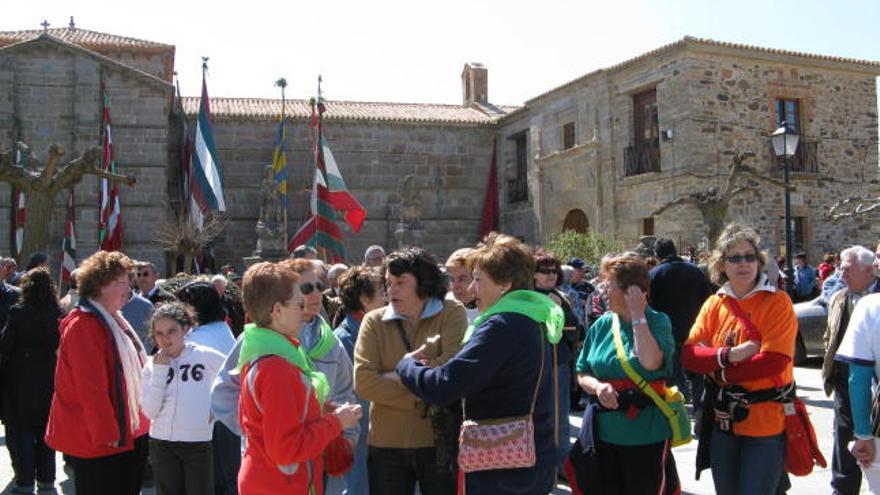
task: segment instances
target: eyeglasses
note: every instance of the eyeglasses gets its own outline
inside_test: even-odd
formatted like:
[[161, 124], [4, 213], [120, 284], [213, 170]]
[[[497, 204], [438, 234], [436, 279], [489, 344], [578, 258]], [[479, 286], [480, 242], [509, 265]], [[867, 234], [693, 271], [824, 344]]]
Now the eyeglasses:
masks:
[[304, 295], [308, 295], [315, 291], [323, 292], [326, 288], [322, 282], [319, 281], [314, 283], [309, 282], [305, 283], [299, 285], [300, 292]]
[[558, 271], [554, 268], [538, 268], [535, 272], [540, 273], [548, 275], [556, 275]]
[[743, 262], [752, 263], [757, 261], [758, 259], [757, 255], [750, 253], [751, 254], [741, 255], [725, 256], [724, 259], [726, 261], [733, 264], [738, 264]]
[[139, 277], [146, 277], [150, 276], [150, 272], [146, 272], [146, 271], [144, 272], [140, 272], [136, 274], [138, 278]]

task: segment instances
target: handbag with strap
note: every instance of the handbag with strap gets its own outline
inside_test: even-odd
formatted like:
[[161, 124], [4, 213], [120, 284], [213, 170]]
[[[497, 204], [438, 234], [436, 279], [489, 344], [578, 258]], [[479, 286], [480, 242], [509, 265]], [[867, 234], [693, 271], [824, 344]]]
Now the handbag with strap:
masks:
[[618, 359], [626, 375], [638, 386], [641, 391], [651, 399], [666, 418], [669, 423], [672, 434], [670, 441], [671, 446], [675, 447], [687, 444], [692, 440], [690, 420], [687, 411], [683, 394], [675, 387], [666, 387], [663, 398], [652, 388], [649, 382], [645, 381], [631, 365], [624, 349], [620, 328], [619, 316], [614, 313], [612, 321], [612, 333]]
[[466, 400], [462, 399], [462, 407], [465, 419], [462, 423], [459, 440], [458, 464], [461, 471], [466, 473], [478, 471], [532, 467], [536, 461], [533, 415], [539, 388], [543, 377], [544, 355], [543, 337], [541, 332], [537, 332], [539, 340], [538, 349], [541, 357], [539, 371], [529, 412], [527, 415], [493, 419], [466, 419]]

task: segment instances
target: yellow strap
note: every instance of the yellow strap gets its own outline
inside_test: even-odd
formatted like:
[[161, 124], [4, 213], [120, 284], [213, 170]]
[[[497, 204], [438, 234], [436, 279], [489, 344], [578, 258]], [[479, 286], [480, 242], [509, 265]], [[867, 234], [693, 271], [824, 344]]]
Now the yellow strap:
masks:
[[[626, 375], [648, 396], [654, 401], [655, 405], [659, 408], [666, 418], [671, 418], [676, 416], [676, 412], [669, 407], [664, 399], [660, 397], [652, 387], [633, 369], [625, 352], [620, 330], [620, 323], [618, 314], [613, 314], [612, 321], [612, 332], [617, 355], [619, 361]], [[675, 422], [670, 422], [670, 426], [673, 430], [673, 437], [678, 438], [680, 431], [676, 420]]]

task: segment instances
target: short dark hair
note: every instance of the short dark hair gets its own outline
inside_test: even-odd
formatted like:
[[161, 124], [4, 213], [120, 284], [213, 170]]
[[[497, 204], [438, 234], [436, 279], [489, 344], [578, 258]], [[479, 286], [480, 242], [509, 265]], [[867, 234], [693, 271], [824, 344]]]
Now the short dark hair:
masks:
[[195, 309], [198, 321], [202, 325], [216, 321], [224, 320], [226, 316], [226, 312], [221, 297], [217, 292], [211, 283], [203, 281], [197, 281], [188, 284], [176, 291], [174, 295], [181, 301], [191, 306]]
[[32, 254], [29, 258], [28, 262], [25, 268], [26, 272], [43, 265], [48, 262], [48, 256], [44, 253], [38, 252]]
[[666, 238], [661, 238], [656, 240], [654, 247], [654, 255], [661, 260], [663, 260], [672, 257], [678, 256], [677, 250], [673, 240]]
[[419, 298], [427, 299], [433, 297], [441, 300], [445, 297], [447, 290], [445, 279], [434, 257], [422, 248], [416, 247], [411, 247], [393, 252], [386, 257], [383, 263], [384, 271], [398, 277], [408, 273], [412, 274], [417, 280], [417, 294]]
[[375, 296], [377, 289], [377, 285], [381, 284], [383, 279], [382, 275], [375, 267], [359, 266], [355, 266], [350, 268], [341, 274], [338, 279], [339, 294], [343, 306], [348, 312], [355, 311], [363, 311], [364, 309], [359, 297], [364, 296], [371, 299]]

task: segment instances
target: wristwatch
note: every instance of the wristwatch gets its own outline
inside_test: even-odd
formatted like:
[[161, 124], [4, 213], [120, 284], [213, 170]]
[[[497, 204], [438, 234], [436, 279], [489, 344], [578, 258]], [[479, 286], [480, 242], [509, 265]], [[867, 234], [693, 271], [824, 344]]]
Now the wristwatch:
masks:
[[631, 321], [631, 325], [633, 329], [634, 328], [638, 325], [643, 323], [647, 325], [647, 323], [648, 323], [646, 318], [639, 318], [641, 319], [636, 319]]

